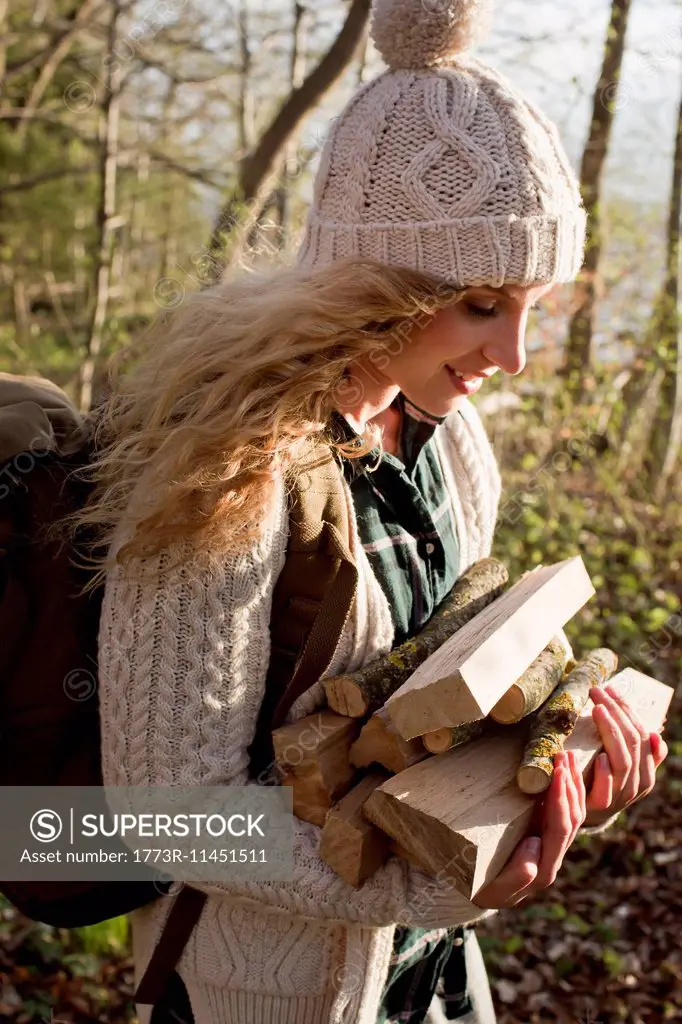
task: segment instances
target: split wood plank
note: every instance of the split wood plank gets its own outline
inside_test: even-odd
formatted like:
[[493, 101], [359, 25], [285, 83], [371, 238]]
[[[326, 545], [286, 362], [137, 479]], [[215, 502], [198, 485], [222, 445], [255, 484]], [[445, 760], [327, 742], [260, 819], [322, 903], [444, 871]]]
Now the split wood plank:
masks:
[[366, 767], [376, 763], [393, 773], [398, 773], [429, 756], [420, 738], [405, 740], [400, 736], [390, 720], [385, 710], [381, 708], [371, 716], [368, 722], [363, 726], [359, 736], [350, 749], [350, 762], [358, 767]]
[[392, 853], [421, 870], [424, 870], [423, 865], [420, 864], [412, 853], [405, 849], [400, 843], [393, 839], [391, 841], [390, 849]]
[[323, 826], [328, 811], [337, 800], [347, 792], [358, 776], [357, 770], [349, 761], [350, 748], [357, 737], [362, 723], [357, 719], [339, 715], [327, 708], [323, 708], [297, 721], [274, 730], [272, 734], [275, 760], [284, 784], [293, 787], [293, 811], [298, 818]]
[[582, 558], [577, 556], [558, 563], [540, 568], [524, 576], [465, 625], [419, 666], [409, 678], [386, 702], [385, 707], [398, 732], [406, 741], [437, 729], [457, 726], [484, 718], [560, 630], [595, 593]]
[[[536, 801], [520, 791], [516, 783], [516, 774], [528, 734], [528, 719], [514, 725], [501, 727], [499, 732], [420, 763], [395, 776], [374, 791], [363, 809], [368, 819], [392, 836], [428, 873], [442, 880], [449, 879], [469, 900], [500, 872], [516, 845], [526, 834]], [[651, 732], [662, 728], [674, 689], [632, 669], [624, 669], [609, 681], [628, 702]], [[580, 769], [587, 773], [602, 744], [591, 714], [593, 703], [589, 700], [564, 749], [575, 751]]]
[[326, 817], [320, 841], [320, 857], [348, 884], [358, 887], [378, 869], [390, 856], [390, 839], [384, 832], [369, 822], [362, 814], [362, 807], [373, 791], [389, 777], [384, 772], [374, 772], [367, 775], [333, 806]]
[[319, 773], [313, 771], [308, 774], [296, 775], [292, 773], [283, 773], [281, 777], [281, 785], [290, 787], [293, 791], [293, 800], [292, 807], [293, 813], [298, 819], [323, 827], [327, 815], [333, 804], [329, 789], [325, 786], [324, 781]]

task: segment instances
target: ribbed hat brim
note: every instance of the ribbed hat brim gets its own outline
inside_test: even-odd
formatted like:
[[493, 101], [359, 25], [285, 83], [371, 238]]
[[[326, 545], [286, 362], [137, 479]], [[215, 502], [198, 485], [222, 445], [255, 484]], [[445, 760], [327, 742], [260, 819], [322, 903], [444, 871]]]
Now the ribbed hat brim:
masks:
[[462, 218], [455, 221], [346, 225], [325, 222], [311, 215], [296, 259], [299, 266], [319, 266], [354, 257], [372, 259], [389, 266], [404, 266], [430, 273], [446, 283], [462, 287], [484, 283], [499, 288], [504, 282], [525, 285], [572, 281], [582, 265], [585, 241], [586, 217], [583, 207], [555, 216], [549, 215], [521, 218], [515, 215]]

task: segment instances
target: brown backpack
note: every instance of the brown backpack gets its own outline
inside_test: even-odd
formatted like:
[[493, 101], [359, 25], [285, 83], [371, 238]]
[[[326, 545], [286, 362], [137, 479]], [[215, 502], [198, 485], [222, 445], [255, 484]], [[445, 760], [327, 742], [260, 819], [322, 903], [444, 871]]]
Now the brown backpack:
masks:
[[[78, 473], [92, 454], [91, 430], [63, 391], [47, 379], [0, 374], [0, 785], [75, 785], [102, 787], [97, 672], [97, 639], [102, 587], [87, 595], [79, 593], [88, 573], [77, 565], [78, 541], [46, 539], [44, 527], [84, 503], [92, 487]], [[285, 564], [274, 590], [271, 623], [271, 657], [264, 699], [250, 752], [252, 776], [263, 782], [272, 758], [271, 730], [281, 724], [295, 699], [321, 676], [330, 664], [355, 596], [358, 574], [349, 550], [350, 522], [339, 468], [329, 449], [289, 479], [290, 533]], [[62, 927], [73, 927], [109, 919], [151, 902], [169, 890], [150, 872], [149, 879], [132, 882], [0, 881], [0, 891], [29, 918]], [[161, 996], [207, 896], [185, 884], [177, 896], [156, 950], [135, 995], [136, 1002], [153, 1003]]]

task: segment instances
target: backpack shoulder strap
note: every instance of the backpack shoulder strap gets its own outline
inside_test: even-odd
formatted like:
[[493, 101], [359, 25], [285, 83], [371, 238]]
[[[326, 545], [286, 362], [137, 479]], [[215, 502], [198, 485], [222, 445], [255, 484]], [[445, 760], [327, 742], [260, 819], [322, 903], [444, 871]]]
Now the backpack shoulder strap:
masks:
[[271, 731], [282, 725], [292, 704], [324, 674], [332, 660], [353, 604], [357, 587], [357, 568], [350, 552], [350, 520], [341, 470], [330, 449], [326, 448], [309, 457], [289, 476], [289, 538], [285, 563], [275, 586], [271, 616], [271, 654], [265, 693], [254, 741], [250, 748], [252, 773], [259, 776], [272, 760]]
[[287, 575], [281, 587], [286, 592], [299, 591], [298, 601], [305, 600], [316, 605], [314, 618], [291, 678], [286, 685], [277, 705], [271, 729], [282, 724], [291, 706], [329, 667], [351, 610], [357, 588], [358, 570], [350, 551], [350, 519], [340, 470], [329, 449], [316, 466], [303, 472], [295, 481], [290, 518], [290, 541], [284, 570]]

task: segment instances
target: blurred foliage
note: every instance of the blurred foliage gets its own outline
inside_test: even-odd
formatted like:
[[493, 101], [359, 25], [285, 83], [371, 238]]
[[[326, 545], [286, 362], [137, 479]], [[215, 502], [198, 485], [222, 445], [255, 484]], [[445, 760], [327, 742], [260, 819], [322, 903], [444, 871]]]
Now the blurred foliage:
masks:
[[661, 506], [654, 504], [639, 478], [619, 469], [620, 455], [616, 432], [597, 422], [605, 407], [600, 403], [567, 409], [564, 403], [547, 400], [554, 384], [541, 370], [528, 372], [527, 392], [517, 408], [499, 410], [488, 429], [496, 438], [503, 479], [503, 490], [492, 552], [509, 566], [512, 580], [529, 568], [581, 554], [597, 594], [565, 628], [577, 655], [599, 646], [609, 646], [618, 653], [621, 667], [630, 666], [675, 684], [682, 668], [682, 496], [679, 476], [671, 482], [669, 494]]

